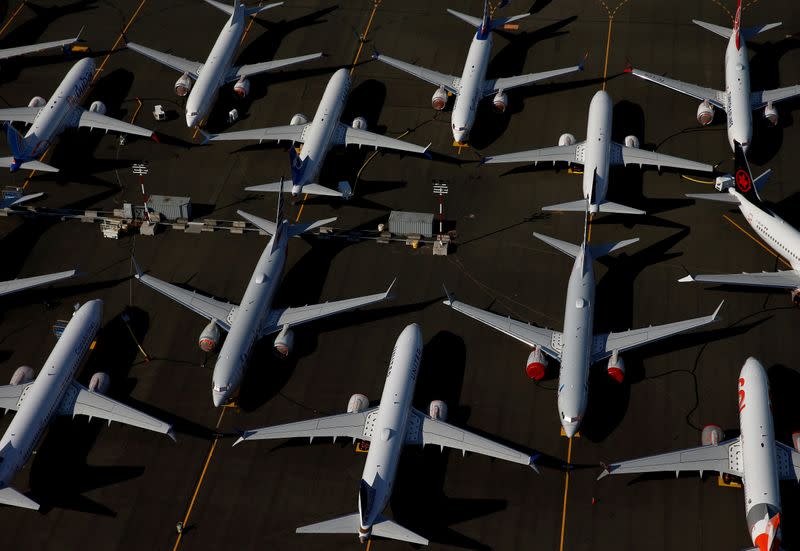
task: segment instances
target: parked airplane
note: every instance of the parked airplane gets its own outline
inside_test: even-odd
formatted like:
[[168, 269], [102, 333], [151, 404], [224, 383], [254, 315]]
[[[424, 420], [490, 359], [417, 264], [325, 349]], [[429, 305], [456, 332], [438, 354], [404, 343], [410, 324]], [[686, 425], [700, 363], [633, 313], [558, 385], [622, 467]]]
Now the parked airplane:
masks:
[[121, 121], [105, 115], [106, 107], [101, 101], [94, 101], [87, 110], [79, 106], [95, 74], [95, 64], [92, 59], [86, 58], [76, 62], [56, 89], [49, 101], [39, 96], [32, 98], [27, 107], [0, 109], [0, 120], [21, 122], [32, 125], [24, 137], [10, 124], [6, 125], [8, 140], [13, 156], [0, 158], [0, 164], [7, 164], [12, 172], [21, 168], [49, 172], [58, 172], [58, 169], [37, 160], [51, 145], [54, 139], [66, 128], [80, 127], [105, 130], [156, 138], [152, 131]]
[[29, 45], [0, 49], [0, 60], [4, 60], [23, 55], [60, 47], [64, 48], [73, 44], [80, 40], [80, 32], [76, 37], [72, 38]]
[[66, 271], [11, 280], [0, 281], [0, 296], [14, 293], [67, 279], [73, 278], [79, 274], [75, 269]]
[[[722, 429], [714, 424], [704, 427], [699, 447], [606, 465], [599, 478], [612, 474], [669, 472], [699, 471], [702, 478], [703, 471], [715, 471], [721, 475], [740, 477], [745, 491], [745, 505], [746, 519], [754, 547], [750, 551], [779, 551], [781, 538], [780, 525], [781, 510], [779, 480], [800, 480], [800, 455], [798, 451], [775, 440], [768, 379], [765, 371], [759, 360], [749, 357], [740, 371], [738, 382], [740, 436], [720, 443], [724, 435]], [[800, 441], [800, 433], [794, 433], [793, 438], [796, 449]]]
[[9, 385], [0, 387], [0, 409], [13, 410], [16, 414], [0, 440], [0, 504], [39, 510], [39, 504], [9, 486], [17, 471], [26, 463], [43, 433], [55, 415], [65, 416], [86, 415], [91, 419], [96, 418], [122, 423], [168, 435], [175, 440], [170, 425], [104, 395], [110, 384], [109, 375], [98, 372], [93, 375], [87, 388], [74, 381], [76, 372], [90, 348], [102, 322], [103, 301], [95, 299], [87, 302], [76, 310], [36, 378], [31, 367], [21, 366], [14, 372]]
[[376, 536], [427, 545], [428, 540], [386, 518], [382, 514], [390, 499], [402, 450], [405, 445], [432, 445], [477, 453], [528, 466], [536, 470], [533, 457], [446, 423], [447, 405], [441, 400], [431, 401], [428, 415], [411, 406], [423, 350], [422, 334], [418, 324], [410, 324], [402, 331], [394, 347], [379, 407], [370, 408], [368, 398], [362, 394], [354, 394], [349, 400], [346, 413], [259, 429], [244, 432], [234, 445], [246, 440], [329, 437], [340, 437], [365, 440], [371, 443], [360, 482], [358, 512], [296, 529], [297, 533], [355, 533], [362, 543]]
[[235, 81], [233, 89], [237, 97], [244, 98], [249, 94], [250, 84], [248, 77], [321, 57], [322, 52], [279, 60], [239, 66], [233, 66], [234, 55], [240, 46], [245, 29], [245, 16], [254, 16], [262, 11], [282, 5], [282, 2], [248, 8], [239, 0], [235, 0], [231, 6], [212, 0], [204, 1], [231, 16], [223, 27], [205, 63], [190, 60], [149, 48], [129, 41], [127, 47], [183, 74], [175, 83], [175, 93], [181, 97], [187, 96], [186, 109], [186, 121], [187, 127], [201, 126], [206, 119], [220, 89], [225, 84]]
[[291, 328], [315, 320], [387, 300], [394, 282], [386, 292], [338, 301], [290, 308], [273, 309], [272, 304], [285, 264], [288, 239], [336, 220], [332, 218], [309, 223], [291, 225], [283, 216], [283, 195], [279, 194], [276, 222], [271, 222], [242, 211], [236, 211], [240, 216], [272, 237], [257, 263], [239, 306], [190, 291], [143, 273], [136, 263], [137, 280], [210, 320], [199, 337], [198, 346], [205, 352], [213, 352], [219, 340], [220, 328], [228, 333], [217, 359], [212, 376], [212, 398], [215, 406], [221, 406], [230, 400], [242, 381], [252, 347], [256, 340], [277, 332], [274, 344], [275, 351], [281, 356], [286, 357], [292, 350], [294, 338]]
[[699, 194], [686, 194], [690, 198], [711, 200], [737, 204], [745, 219], [757, 234], [781, 256], [788, 260], [792, 269], [772, 272], [725, 274], [688, 275], [678, 281], [682, 282], [698, 281], [710, 283], [791, 289], [793, 302], [800, 302], [800, 232], [788, 224], [776, 214], [764, 206], [757, 191], [768, 181], [772, 171], [768, 170], [754, 180], [742, 145], [735, 141], [735, 175], [717, 178], [716, 188], [723, 193]]
[[548, 356], [560, 362], [558, 394], [558, 405], [560, 420], [566, 436], [572, 438], [578, 431], [587, 406], [589, 367], [608, 357], [607, 374], [620, 384], [624, 379], [625, 369], [621, 353], [664, 338], [715, 322], [722, 303], [711, 315], [679, 322], [616, 333], [594, 335], [592, 331], [593, 320], [595, 284], [592, 261], [635, 242], [638, 238], [607, 244], [589, 245], [587, 238], [588, 216], [587, 211], [583, 243], [579, 246], [536, 233], [533, 236], [576, 259], [569, 279], [562, 332], [541, 328], [459, 302], [450, 294], [444, 304], [518, 340], [533, 348], [528, 357], [526, 368], [527, 376], [538, 381], [545, 377]]
[[752, 141], [752, 110], [764, 108], [763, 117], [772, 127], [778, 123], [778, 113], [773, 103], [800, 95], [800, 86], [793, 86], [765, 91], [751, 92], [750, 85], [749, 57], [745, 41], [765, 31], [778, 27], [782, 23], [775, 23], [740, 29], [742, 2], [738, 0], [738, 4], [733, 29], [726, 28], [693, 19], [694, 23], [728, 40], [728, 44], [725, 55], [725, 81], [726, 87], [724, 91], [711, 89], [629, 67], [625, 71], [644, 79], [677, 91], [702, 101], [697, 110], [697, 120], [702, 125], [709, 125], [714, 120], [714, 108], [723, 109], [727, 115], [728, 123], [727, 133], [730, 146], [734, 150], [734, 142], [739, 142], [746, 152]]
[[312, 122], [305, 115], [298, 113], [293, 116], [288, 126], [283, 126], [230, 132], [205, 136], [210, 141], [251, 140], [299, 143], [303, 144], [299, 154], [290, 148], [292, 182], [284, 181], [248, 187], [249, 191], [276, 192], [290, 192], [294, 198], [303, 193], [349, 198], [351, 191], [348, 186], [342, 190], [332, 190], [316, 183], [328, 152], [335, 145], [354, 145], [386, 148], [423, 154], [427, 151], [427, 147], [418, 146], [367, 131], [367, 121], [362, 117], [356, 117], [349, 126], [340, 121], [351, 86], [351, 80], [347, 69], [340, 69], [334, 73], [327, 85]]
[[543, 207], [542, 211], [584, 211], [587, 199], [590, 204], [590, 213], [647, 214], [641, 210], [605, 200], [608, 187], [609, 167], [623, 165], [650, 165], [706, 172], [713, 172], [713, 166], [641, 149], [639, 139], [634, 135], [625, 136], [624, 145], [612, 141], [612, 100], [606, 91], [597, 91], [591, 100], [585, 141], [577, 143], [573, 134], [565, 133], [559, 137], [558, 146], [488, 157], [483, 160], [485, 164], [514, 163], [565, 162], [584, 166], [583, 177], [583, 199], [576, 201]]
[[514, 21], [527, 17], [529, 13], [503, 18], [493, 19], [488, 4], [488, 0], [484, 0], [484, 10], [482, 18], [470, 16], [447, 8], [449, 13], [477, 28], [466, 59], [461, 77], [444, 74], [377, 53], [373, 54], [373, 59], [383, 62], [438, 87], [431, 100], [433, 109], [440, 111], [445, 108], [450, 94], [456, 96], [451, 119], [452, 134], [456, 145], [464, 145], [468, 138], [473, 125], [478, 104], [485, 96], [494, 95], [492, 102], [495, 109], [500, 112], [504, 112], [508, 104], [507, 90], [583, 70], [583, 63], [570, 67], [537, 73], [487, 80], [486, 76], [492, 49], [492, 31]]

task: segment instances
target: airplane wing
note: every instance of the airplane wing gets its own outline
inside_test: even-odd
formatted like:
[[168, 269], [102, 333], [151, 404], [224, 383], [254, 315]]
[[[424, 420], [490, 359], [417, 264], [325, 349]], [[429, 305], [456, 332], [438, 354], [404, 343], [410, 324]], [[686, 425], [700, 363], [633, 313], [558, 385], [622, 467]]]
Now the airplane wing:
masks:
[[355, 128], [340, 122], [338, 125], [336, 135], [334, 139], [337, 145], [355, 145], [372, 147], [376, 148], [385, 148], [422, 154], [426, 152], [429, 147], [424, 147], [364, 130]]
[[575, 66], [524, 75], [494, 79], [486, 81], [484, 91], [484, 95], [491, 95], [502, 90], [509, 90], [517, 87], [529, 85], [537, 82], [581, 71], [583, 70], [583, 65], [577, 65]]
[[0, 109], [0, 121], [6, 121], [23, 122], [27, 124], [32, 124], [36, 116], [39, 112], [41, 108], [39, 107], [18, 107], [14, 108]]
[[192, 291], [187, 290], [141, 272], [136, 264], [136, 278], [145, 285], [181, 304], [191, 310], [207, 319], [215, 321], [217, 325], [226, 331], [229, 331], [237, 310], [237, 305], [217, 300]]
[[457, 301], [449, 295], [444, 304], [476, 320], [516, 339], [532, 347], [537, 345], [546, 353], [555, 359], [560, 359], [562, 333], [541, 328], [484, 310]]
[[167, 435], [174, 439], [171, 425], [97, 392], [92, 391], [73, 381], [63, 399], [58, 411], [59, 415], [85, 415], [91, 418], [100, 418], [106, 420], [110, 423], [115, 422], [149, 430]]
[[773, 103], [794, 97], [800, 95], [800, 85], [791, 86], [772, 90], [752, 92], [751, 95], [751, 105], [754, 110], [765, 106], [769, 103]]
[[323, 56], [322, 51], [318, 53], [259, 63], [233, 67], [226, 77], [226, 82], [231, 82], [243, 77], [248, 77], [295, 64], [317, 59]]
[[558, 146], [512, 153], [487, 157], [484, 158], [483, 163], [487, 164], [510, 163], [532, 163], [537, 164], [540, 162], [562, 162], [583, 164], [585, 144], [585, 142], [581, 142], [576, 144], [563, 146]]
[[632, 164], [641, 166], [646, 165], [656, 166], [660, 169], [662, 167], [667, 167], [704, 172], [712, 172], [714, 169], [712, 165], [692, 161], [651, 151], [635, 148], [628, 147], [617, 143], [612, 144], [611, 164], [616, 165], [622, 165], [626, 166]]
[[391, 298], [391, 291], [395, 282], [394, 280], [385, 292], [354, 298], [299, 307], [272, 310], [260, 332], [261, 337], [281, 330], [285, 326], [291, 327], [333, 315], [356, 309], [387, 300]]
[[109, 130], [121, 133], [137, 135], [147, 137], [153, 137], [153, 131], [131, 124], [116, 119], [102, 114], [79, 108], [81, 112], [77, 125], [78, 127], [105, 130], [107, 133]]
[[503, 460], [530, 466], [538, 472], [533, 462], [535, 458], [511, 448], [442, 421], [436, 420], [416, 409], [412, 409], [406, 439], [406, 444], [424, 445], [433, 445], [455, 449], [465, 452], [476, 453]]
[[202, 62], [193, 61], [170, 54], [164, 53], [129, 41], [126, 45], [128, 48], [177, 71], [183, 73], [187, 73], [191, 78], [196, 80], [203, 66]]
[[616, 333], [611, 333], [594, 336], [591, 363], [599, 361], [612, 355], [614, 351], [620, 352], [628, 350], [712, 323], [717, 321], [719, 312], [724, 302], [724, 300], [711, 315], [672, 323]]
[[777, 288], [795, 288], [800, 287], [800, 274], [793, 270], [783, 270], [785, 271], [771, 272], [727, 274], [688, 275], [678, 281], [683, 282], [690, 282], [695, 281], [720, 284], [748, 286], [759, 286]]
[[311, 123], [297, 125], [290, 125], [256, 129], [238, 131], [209, 135], [205, 138], [209, 141], [226, 141], [249, 140], [255, 140], [260, 143], [265, 140], [278, 142], [285, 141], [304, 143], [304, 136]]
[[316, 437], [341, 437], [356, 438], [364, 440], [371, 440], [371, 432], [367, 427], [368, 418], [377, 412], [378, 407], [358, 412], [340, 414], [246, 431], [240, 437], [233, 445], [236, 445], [246, 440], [277, 439], [306, 437], [312, 439]]
[[779, 475], [781, 480], [793, 480], [800, 481], [800, 454], [795, 449], [780, 442], [776, 442], [776, 456]]
[[682, 93], [700, 100], [707, 100], [717, 108], [724, 109], [724, 92], [688, 83], [637, 69], [633, 69], [629, 71], [636, 76]]
[[390, 57], [375, 53], [372, 58], [381, 61], [400, 70], [408, 73], [420, 79], [435, 85], [444, 87], [448, 92], [458, 95], [460, 86], [460, 78], [421, 67]]
[[40, 286], [75, 277], [78, 273], [76, 269], [61, 272], [43, 275], [4, 281], [0, 281], [0, 296], [13, 293]]
[[70, 45], [78, 41], [80, 37], [76, 37], [68, 39], [23, 46], [15, 47], [4, 49], [0, 49], [0, 60], [37, 52], [53, 48], [56, 48]]
[[607, 466], [598, 478], [602, 478], [609, 474], [627, 474], [638, 473], [671, 472], [679, 473], [686, 471], [709, 471], [732, 474], [738, 476], [742, 475], [741, 465], [737, 459], [741, 457], [741, 444], [738, 438], [733, 440], [714, 445], [704, 446], [661, 454], [612, 464]]
[[33, 384], [33, 382], [25, 384], [0, 386], [0, 409], [4, 410], [4, 413], [8, 411], [17, 411], [20, 398], [27, 387]]

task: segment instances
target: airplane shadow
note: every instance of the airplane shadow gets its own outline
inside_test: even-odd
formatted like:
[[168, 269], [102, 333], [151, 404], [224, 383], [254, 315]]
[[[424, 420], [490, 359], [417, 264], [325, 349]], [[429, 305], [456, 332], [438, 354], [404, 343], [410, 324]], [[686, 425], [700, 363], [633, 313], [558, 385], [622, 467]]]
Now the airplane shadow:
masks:
[[[796, 368], [777, 364], [770, 366], [767, 370], [770, 386], [770, 393], [774, 423], [776, 440], [792, 447], [792, 433], [796, 432], [800, 426], [800, 410], [796, 406], [796, 396], [800, 386], [800, 374]], [[797, 483], [793, 480], [782, 482], [780, 489], [781, 493], [782, 517], [785, 513], [787, 519], [797, 519], [800, 515], [800, 494]], [[782, 532], [781, 547], [787, 551], [800, 549], [800, 532], [795, 523], [789, 522], [782, 526]]]

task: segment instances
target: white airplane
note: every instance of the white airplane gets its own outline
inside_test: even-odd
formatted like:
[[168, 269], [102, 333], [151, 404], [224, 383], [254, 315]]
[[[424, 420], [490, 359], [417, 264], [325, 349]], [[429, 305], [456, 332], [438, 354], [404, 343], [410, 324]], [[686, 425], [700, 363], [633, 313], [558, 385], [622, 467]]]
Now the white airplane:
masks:
[[734, 142], [740, 143], [747, 152], [752, 140], [752, 110], [764, 108], [763, 118], [774, 127], [778, 121], [778, 113], [773, 103], [800, 95], [800, 85], [765, 91], [751, 92], [748, 53], [745, 41], [767, 30], [777, 27], [782, 23], [773, 23], [744, 29], [740, 29], [742, 2], [738, 0], [738, 4], [733, 29], [719, 26], [693, 19], [694, 23], [728, 40], [728, 44], [725, 55], [725, 91], [717, 90], [688, 83], [629, 67], [625, 71], [642, 78], [701, 100], [697, 110], [697, 121], [704, 126], [713, 122], [715, 108], [723, 109], [727, 115], [728, 123], [727, 133], [730, 146], [734, 150]]
[[76, 310], [36, 378], [31, 367], [21, 366], [14, 372], [9, 385], [0, 387], [0, 409], [13, 410], [16, 414], [0, 440], [0, 504], [38, 510], [40, 505], [10, 486], [16, 473], [27, 461], [54, 416], [70, 416], [81, 415], [122, 423], [168, 435], [175, 440], [170, 425], [104, 395], [110, 384], [109, 375], [98, 372], [93, 375], [87, 388], [75, 382], [74, 378], [102, 323], [103, 301], [92, 299]]
[[583, 242], [580, 246], [535, 233], [534, 236], [575, 259], [568, 285], [563, 326], [563, 332], [541, 328], [462, 303], [449, 294], [444, 304], [532, 347], [526, 366], [526, 375], [537, 381], [546, 376], [547, 356], [560, 362], [558, 393], [558, 405], [560, 420], [566, 436], [570, 438], [578, 432], [587, 406], [589, 367], [608, 357], [607, 374], [621, 384], [626, 373], [621, 353], [667, 337], [715, 322], [722, 303], [711, 315], [663, 325], [606, 334], [593, 334], [593, 320], [595, 284], [592, 261], [635, 242], [638, 238], [607, 244], [589, 245], [587, 241], [588, 211]]
[[701, 440], [703, 446], [607, 465], [600, 476], [637, 473], [670, 472], [699, 471], [701, 476], [705, 470], [741, 478], [745, 493], [745, 508], [747, 524], [754, 547], [745, 551], [779, 551], [781, 538], [780, 525], [781, 508], [779, 480], [800, 480], [800, 452], [775, 440], [768, 379], [765, 371], [759, 360], [749, 357], [741, 370], [738, 381], [738, 400], [740, 437], [720, 443], [724, 435], [722, 429], [714, 424], [704, 427]]
[[456, 97], [451, 118], [452, 134], [456, 145], [465, 145], [474, 122], [478, 104], [484, 97], [494, 95], [492, 102], [495, 109], [500, 112], [504, 112], [508, 104], [507, 91], [511, 89], [583, 70], [583, 63], [570, 67], [537, 73], [487, 80], [486, 75], [491, 55], [492, 45], [492, 31], [514, 21], [527, 17], [529, 13], [503, 18], [493, 19], [488, 4], [488, 0], [484, 0], [484, 12], [482, 18], [470, 16], [447, 8], [449, 13], [477, 28], [466, 59], [461, 77], [444, 74], [377, 53], [373, 54], [373, 59], [383, 62], [438, 87], [432, 98], [432, 107], [439, 111], [445, 109], [450, 93]]
[[95, 64], [92, 59], [86, 58], [77, 62], [70, 70], [54, 92], [49, 101], [39, 96], [32, 98], [27, 107], [0, 109], [0, 121], [16, 121], [32, 125], [23, 137], [11, 124], [7, 124], [7, 136], [13, 157], [0, 158], [0, 164], [7, 164], [12, 172], [21, 168], [49, 172], [58, 172], [58, 169], [37, 160], [51, 145], [53, 141], [64, 129], [79, 127], [139, 135], [158, 140], [152, 131], [113, 118], [105, 115], [106, 107], [101, 101], [94, 101], [88, 110], [79, 106], [95, 75]]
[[0, 296], [18, 292], [67, 279], [70, 279], [78, 275], [78, 271], [73, 269], [56, 273], [49, 274], [16, 279], [12, 280], [0, 281]]
[[175, 82], [175, 93], [181, 97], [188, 96], [186, 104], [186, 121], [187, 127], [199, 126], [204, 122], [210, 112], [219, 90], [223, 85], [235, 81], [233, 90], [238, 97], [243, 98], [248, 95], [250, 88], [248, 77], [321, 57], [321, 52], [292, 58], [239, 66], [233, 66], [234, 57], [240, 45], [246, 26], [245, 17], [255, 15], [268, 9], [280, 6], [283, 2], [248, 8], [238, 0], [234, 0], [233, 7], [213, 0], [204, 0], [209, 4], [230, 15], [228, 20], [221, 31], [205, 63], [190, 60], [162, 52], [131, 42], [126, 43], [128, 48], [182, 73], [181, 77]]
[[303, 144], [299, 155], [291, 147], [290, 151], [292, 182], [284, 181], [248, 187], [248, 191], [277, 192], [290, 192], [294, 198], [302, 194], [348, 197], [351, 192], [349, 187], [339, 191], [327, 188], [316, 183], [328, 152], [334, 145], [352, 145], [387, 148], [421, 154], [425, 153], [429, 147], [422, 147], [367, 131], [367, 121], [362, 117], [356, 117], [349, 126], [340, 121], [350, 90], [351, 80], [347, 69], [339, 69], [333, 74], [326, 87], [313, 119], [309, 122], [305, 115], [299, 113], [292, 116], [289, 126], [283, 126], [230, 132], [205, 136], [208, 141], [254, 140], [260, 143], [264, 141], [286, 141]]
[[735, 174], [718, 178], [716, 188], [723, 193], [699, 194], [686, 194], [690, 198], [711, 200], [737, 204], [745, 219], [755, 232], [782, 257], [788, 259], [791, 269], [773, 272], [726, 274], [688, 275], [678, 281], [682, 282], [690, 282], [694, 281], [732, 285], [768, 287], [790, 289], [794, 303], [800, 301], [800, 233], [773, 212], [765, 207], [761, 201], [758, 191], [770, 177], [772, 171], [768, 170], [754, 180], [741, 143], [735, 142]]
[[351, 438], [371, 442], [359, 486], [358, 512], [315, 524], [297, 528], [296, 533], [355, 533], [363, 544], [374, 535], [424, 545], [428, 545], [428, 540], [386, 518], [382, 514], [390, 499], [402, 450], [407, 445], [430, 445], [472, 452], [528, 466], [537, 471], [533, 457], [446, 423], [447, 405], [441, 400], [431, 401], [428, 415], [412, 407], [413, 396], [423, 350], [422, 334], [418, 324], [410, 324], [401, 332], [393, 350], [379, 406], [370, 408], [368, 398], [362, 394], [354, 394], [348, 402], [347, 413], [253, 430], [245, 431], [234, 445], [244, 441], [268, 439], [331, 437]]
[[291, 352], [294, 341], [293, 327], [319, 319], [384, 301], [389, 299], [393, 283], [386, 292], [332, 302], [279, 309], [271, 307], [285, 264], [288, 239], [336, 220], [332, 218], [309, 223], [291, 225], [283, 216], [283, 196], [279, 193], [277, 222], [271, 222], [242, 211], [236, 211], [239, 215], [262, 231], [272, 236], [258, 261], [239, 305], [228, 303], [190, 291], [143, 273], [134, 261], [138, 281], [210, 320], [199, 337], [198, 346], [205, 352], [211, 352], [216, 348], [220, 335], [220, 328], [228, 333], [217, 359], [212, 376], [212, 397], [214, 405], [218, 407], [229, 401], [241, 383], [253, 345], [258, 339], [277, 332], [274, 344], [275, 351], [284, 358]]
[[590, 213], [647, 214], [641, 210], [604, 200], [607, 194], [609, 170], [610, 166], [649, 165], [705, 172], [713, 172], [713, 166], [641, 149], [639, 139], [634, 135], [625, 136], [624, 145], [611, 141], [612, 127], [612, 100], [606, 91], [597, 91], [590, 102], [585, 142], [577, 142], [573, 134], [565, 133], [559, 137], [558, 146], [495, 156], [486, 157], [483, 162], [487, 164], [514, 163], [564, 162], [584, 166], [583, 177], [583, 199], [576, 201], [543, 207], [542, 211], [564, 211], [583, 212], [588, 199]]
[[29, 45], [0, 49], [0, 61], [27, 54], [34, 53], [54, 48], [64, 48], [73, 44], [80, 40], [80, 31], [77, 36], [72, 38]]

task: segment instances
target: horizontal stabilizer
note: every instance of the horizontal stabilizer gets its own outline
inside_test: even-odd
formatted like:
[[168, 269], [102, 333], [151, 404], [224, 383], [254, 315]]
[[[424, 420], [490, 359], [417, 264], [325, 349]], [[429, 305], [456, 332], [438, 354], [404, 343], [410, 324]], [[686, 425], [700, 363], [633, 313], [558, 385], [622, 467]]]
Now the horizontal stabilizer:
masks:
[[[283, 183], [277, 182], [246, 187], [246, 191], [267, 192], [291, 192], [294, 184], [290, 181], [284, 181]], [[342, 197], [342, 193], [332, 189], [316, 184], [307, 184], [302, 187], [301, 193], [312, 195], [317, 195]]]
[[20, 492], [10, 487], [0, 489], [0, 504], [35, 510], [39, 510], [40, 506], [38, 503], [30, 499]]
[[270, 235], [274, 235], [276, 233], [277, 225], [276, 223], [259, 217], [248, 213], [241, 210], [237, 210], [237, 214], [249, 222], [263, 231]]
[[296, 533], [338, 534], [345, 533], [357, 533], [360, 526], [360, 517], [358, 513], [351, 514], [320, 522], [313, 524], [300, 527], [296, 529]]
[[586, 199], [583, 199], [575, 201], [546, 206], [542, 208], [542, 211], [571, 212], [579, 212], [584, 213], [586, 210]]
[[[620, 214], [645, 215], [646, 212], [638, 209], [611, 202], [604, 202], [590, 206], [590, 211], [594, 212]], [[586, 198], [581, 200], [558, 204], [543, 207], [541, 211], [570, 212], [579, 212], [584, 213], [586, 209]]]
[[732, 32], [731, 28], [724, 27], [709, 23], [697, 20], [692, 20], [692, 22], [701, 27], [726, 39], [730, 38]]
[[[576, 258], [581, 250], [580, 246], [534, 232], [535, 237], [570, 256]], [[584, 209], [587, 202], [583, 201]]]
[[379, 516], [378, 522], [372, 526], [372, 534], [380, 537], [422, 545], [428, 545], [429, 541], [394, 522]]
[[[35, 170], [42, 172], [59, 172], [59, 169], [40, 161], [33, 160], [22, 163], [19, 167], [20, 169]], [[14, 161], [14, 157], [2, 157], [0, 160], [0, 166], [10, 166]]]
[[782, 25], [782, 22], [774, 22], [776, 23], [771, 23], [757, 26], [749, 27], [741, 30], [741, 34], [745, 39], [749, 39], [758, 35], [764, 32], [778, 27]]
[[686, 194], [686, 197], [694, 199], [707, 200], [715, 201], [720, 202], [739, 204], [738, 198], [734, 195], [727, 193], [703, 193], [701, 194]]
[[327, 225], [337, 220], [337, 217], [334, 217], [326, 219], [318, 220], [313, 222], [298, 224], [294, 224], [289, 227], [288, 232], [289, 237], [293, 237], [304, 233], [323, 226]]
[[590, 251], [593, 258], [599, 258], [617, 250], [621, 249], [631, 244], [638, 242], [640, 238], [633, 238], [631, 239], [609, 243], [594, 245], [589, 246]]
[[637, 209], [616, 203], [610, 202], [603, 202], [598, 205], [598, 212], [603, 213], [625, 214], [634, 215], [646, 215], [645, 211]]

